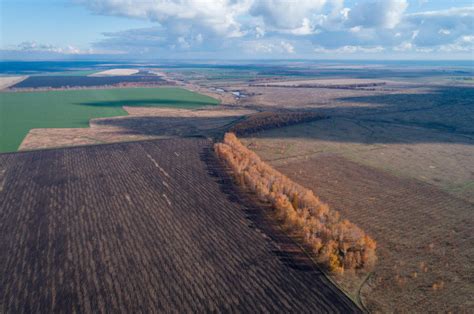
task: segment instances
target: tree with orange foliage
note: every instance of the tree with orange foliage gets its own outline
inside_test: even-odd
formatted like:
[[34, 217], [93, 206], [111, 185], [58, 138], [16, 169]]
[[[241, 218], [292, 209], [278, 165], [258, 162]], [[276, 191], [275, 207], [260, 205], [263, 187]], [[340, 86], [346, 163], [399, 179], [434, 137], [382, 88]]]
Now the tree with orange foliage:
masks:
[[341, 273], [346, 269], [354, 270], [363, 269], [367, 270], [373, 267], [376, 261], [376, 242], [358, 227], [346, 219], [342, 220], [338, 211], [332, 210], [308, 189], [301, 186], [291, 180], [265, 163], [253, 152], [244, 146], [233, 133], [226, 133], [223, 142], [215, 144], [215, 152], [231, 169], [238, 182], [255, 193], [261, 200], [266, 201], [273, 205], [277, 218], [281, 220], [285, 226], [303, 234], [306, 244], [312, 247], [320, 262], [327, 266], [330, 271], [337, 273]]

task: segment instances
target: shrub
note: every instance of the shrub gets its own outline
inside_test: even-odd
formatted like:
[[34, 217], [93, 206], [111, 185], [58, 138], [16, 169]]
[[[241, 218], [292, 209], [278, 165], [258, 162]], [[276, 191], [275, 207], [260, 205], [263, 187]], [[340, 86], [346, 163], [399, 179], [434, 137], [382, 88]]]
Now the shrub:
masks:
[[283, 222], [285, 226], [302, 234], [306, 244], [310, 246], [317, 256], [319, 261], [331, 271], [337, 273], [341, 273], [345, 270], [366, 270], [372, 268], [376, 260], [376, 242], [361, 229], [346, 219], [341, 219], [339, 212], [331, 209], [309, 190], [291, 180], [265, 163], [253, 152], [244, 146], [233, 133], [226, 133], [223, 142], [215, 144], [215, 152], [229, 167], [239, 183], [254, 192], [260, 200], [266, 201], [273, 205], [277, 218]]

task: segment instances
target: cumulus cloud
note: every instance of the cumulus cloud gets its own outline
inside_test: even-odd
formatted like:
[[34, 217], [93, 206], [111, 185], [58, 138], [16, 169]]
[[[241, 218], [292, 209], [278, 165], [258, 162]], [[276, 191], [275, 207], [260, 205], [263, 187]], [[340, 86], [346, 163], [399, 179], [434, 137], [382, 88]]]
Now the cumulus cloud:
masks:
[[103, 33], [104, 39], [94, 43], [92, 46], [97, 49], [113, 51], [116, 53], [128, 53], [140, 55], [154, 55], [158, 56], [167, 53], [172, 53], [198, 50], [205, 45], [209, 50], [217, 49], [217, 45], [222, 44], [222, 41], [217, 38], [206, 38], [203, 34], [191, 30], [184, 35], [176, 34], [170, 34], [161, 26], [155, 27], [143, 28], [114, 32], [109, 32]]
[[399, 24], [405, 11], [408, 6], [407, 0], [373, 0], [371, 1], [364, 1], [356, 4], [355, 7], [350, 10], [348, 14], [348, 24], [352, 26], [371, 27], [380, 27], [392, 29]]
[[444, 10], [415, 13], [407, 15], [404, 19], [405, 27], [416, 29], [418, 35], [413, 40], [413, 44], [420, 46], [429, 46], [444, 45], [458, 40], [461, 36], [473, 34], [474, 16], [474, 7], [468, 7], [464, 8], [455, 8]]
[[285, 1], [277, 0], [265, 0], [263, 1], [255, 1], [251, 7], [249, 12], [251, 15], [261, 17], [267, 27], [278, 30], [288, 31], [297, 35], [303, 35], [310, 34], [315, 26], [312, 24], [313, 16], [320, 12], [327, 0], [289, 0]]
[[440, 51], [445, 52], [474, 52], [474, 36], [472, 35], [468, 35], [466, 36], [462, 36], [460, 37], [452, 43], [443, 45], [442, 44], [439, 48]]
[[267, 41], [246, 41], [241, 44], [245, 52], [252, 54], [291, 54], [295, 53], [295, 47], [291, 43], [284, 41], [275, 42]]
[[413, 49], [413, 45], [412, 43], [408, 41], [404, 41], [398, 45], [393, 47], [393, 50], [396, 51], [400, 51], [402, 52], [407, 51], [411, 51]]
[[236, 17], [248, 11], [251, 4], [250, 0], [235, 1], [231, 0], [202, 1], [188, 0], [178, 0], [174, 1], [164, 0], [147, 0], [141, 1], [119, 0], [76, 0], [76, 3], [83, 4], [95, 13], [100, 14], [131, 17], [134, 18], [146, 19], [157, 22], [168, 27], [168, 30], [179, 33], [183, 33], [192, 27], [199, 27], [219, 35], [229, 37], [239, 37], [244, 35], [241, 29], [241, 25], [236, 19]]
[[355, 46], [347, 45], [339, 48], [332, 49], [328, 49], [323, 47], [318, 47], [314, 48], [314, 52], [318, 53], [329, 54], [343, 54], [364, 53], [378, 53], [382, 52], [386, 49], [380, 46], [369, 47]]
[[[209, 1], [188, 0], [73, 0], [97, 14], [119, 16], [148, 20], [156, 23], [155, 27], [127, 30], [111, 33], [104, 33], [104, 38], [92, 46], [97, 49], [150, 54], [202, 51], [213, 53], [238, 53], [239, 48], [243, 53], [268, 55], [273, 54], [297, 54], [303, 51], [316, 53], [356, 54], [411, 51], [424, 52], [447, 51], [469, 52], [473, 49], [469, 39], [473, 34], [474, 7], [468, 7], [407, 14], [408, 0], [360, 0], [350, 5], [343, 0], [222, 0]], [[305, 45], [310, 45], [309, 49], [301, 49]]]
[[282, 48], [284, 52], [289, 53], [291, 54], [295, 52], [295, 49], [293, 45], [287, 42], [281, 41], [280, 43], [280, 47]]

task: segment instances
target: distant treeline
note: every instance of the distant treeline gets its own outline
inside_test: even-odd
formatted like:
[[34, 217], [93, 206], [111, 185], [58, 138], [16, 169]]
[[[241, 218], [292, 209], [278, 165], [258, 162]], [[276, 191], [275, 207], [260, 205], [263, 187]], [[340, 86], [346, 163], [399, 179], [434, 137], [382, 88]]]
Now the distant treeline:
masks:
[[229, 130], [237, 135], [245, 135], [269, 129], [282, 127], [301, 123], [319, 120], [326, 118], [326, 116], [312, 112], [262, 112], [250, 116], [239, 122], [230, 128]]
[[254, 192], [260, 200], [271, 203], [274, 208], [277, 218], [283, 222], [284, 226], [302, 235], [306, 245], [310, 246], [320, 262], [333, 272], [342, 273], [346, 270], [367, 270], [373, 267], [376, 260], [376, 242], [362, 230], [354, 224], [345, 219], [341, 219], [339, 212], [331, 209], [309, 190], [291, 180], [265, 163], [253, 152], [245, 147], [233, 133], [226, 133], [223, 143], [218, 143], [214, 146], [216, 154], [230, 167], [238, 183]]
[[255, 87], [271, 87], [294, 88], [315, 88], [338, 89], [366, 89], [372, 87], [384, 86], [387, 83], [383, 82], [378, 82], [376, 83], [368, 83], [346, 84], [337, 85], [333, 84], [312, 84], [282, 85], [269, 83], [259, 84], [250, 84], [250, 86]]

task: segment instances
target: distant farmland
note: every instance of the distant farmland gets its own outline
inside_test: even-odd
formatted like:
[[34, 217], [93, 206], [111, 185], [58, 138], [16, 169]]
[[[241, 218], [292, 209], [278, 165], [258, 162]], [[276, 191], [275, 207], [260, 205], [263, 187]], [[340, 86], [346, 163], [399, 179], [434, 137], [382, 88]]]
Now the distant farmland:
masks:
[[[132, 83], [151, 84], [164, 83], [164, 80], [157, 76], [137, 76], [133, 75], [125, 76], [112, 76], [96, 77], [90, 76], [68, 75], [60, 75], [50, 74], [52, 75], [40, 76], [32, 76], [21, 82], [11, 87], [12, 88], [45, 88], [82, 87], [101, 86], [114, 85], [122, 83]], [[82, 72], [84, 73], [91, 74], [88, 72]]]
[[122, 105], [143, 107], [152, 106], [186, 108], [194, 108], [206, 105], [214, 105], [218, 103], [216, 99], [178, 88], [126, 88], [118, 89], [80, 90], [35, 92], [6, 92], [0, 93], [0, 152], [7, 152], [16, 151], [29, 130], [35, 128], [85, 128], [89, 126], [89, 120], [93, 118], [108, 117], [127, 115], [126, 111], [122, 109]]
[[312, 265], [299, 264], [292, 256], [298, 249], [266, 231], [255, 218], [262, 209], [238, 202], [232, 185], [212, 153], [212, 142], [204, 139], [171, 139], [4, 154], [0, 154], [0, 266], [0, 313], [96, 312], [127, 313], [143, 312], [166, 313], [242, 312], [299, 313], [333, 312], [351, 313], [360, 311], [352, 302]]

